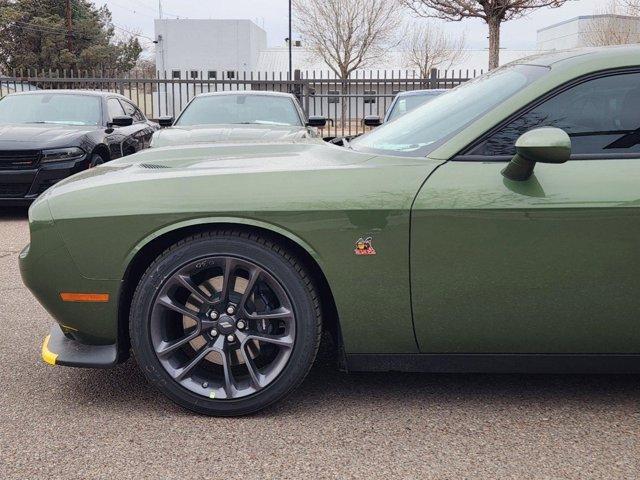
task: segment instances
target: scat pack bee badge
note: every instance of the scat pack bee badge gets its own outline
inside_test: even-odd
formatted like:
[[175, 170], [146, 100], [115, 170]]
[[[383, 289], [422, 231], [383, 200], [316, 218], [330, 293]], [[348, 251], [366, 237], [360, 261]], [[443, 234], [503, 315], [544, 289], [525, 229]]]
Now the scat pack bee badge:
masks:
[[359, 256], [368, 255], [376, 255], [376, 251], [372, 245], [372, 237], [361, 237], [356, 241], [355, 247], [354, 254]]

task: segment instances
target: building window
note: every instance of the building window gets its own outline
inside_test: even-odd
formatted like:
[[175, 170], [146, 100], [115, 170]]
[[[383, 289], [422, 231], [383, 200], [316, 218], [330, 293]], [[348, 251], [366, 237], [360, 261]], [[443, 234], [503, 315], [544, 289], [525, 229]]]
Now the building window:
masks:
[[208, 71], [208, 79], [217, 79], [217, 71]]
[[331, 104], [336, 104], [340, 102], [340, 97], [339, 99], [340, 92], [336, 90], [329, 90], [328, 93], [329, 97], [328, 98], [328, 103]]
[[191, 70], [190, 73], [190, 78], [192, 79], [196, 79], [200, 76], [199, 75], [198, 71], [194, 70]]
[[227, 71], [227, 78], [230, 79], [234, 79], [235, 77], [235, 71]]
[[374, 90], [365, 90], [364, 93], [364, 103], [367, 104], [374, 104], [376, 103], [376, 99], [374, 95], [376, 95], [378, 91]]
[[172, 79], [181, 79], [181, 71], [179, 70], [173, 70], [172, 73]]

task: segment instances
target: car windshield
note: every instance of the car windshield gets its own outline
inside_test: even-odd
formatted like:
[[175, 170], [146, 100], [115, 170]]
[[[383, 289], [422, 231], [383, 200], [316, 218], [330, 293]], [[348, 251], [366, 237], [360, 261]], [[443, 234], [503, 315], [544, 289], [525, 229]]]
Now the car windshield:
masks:
[[425, 93], [406, 95], [400, 96], [394, 103], [386, 121], [392, 121], [428, 102], [434, 99], [444, 92], [423, 92]]
[[351, 141], [350, 146], [355, 150], [415, 157], [424, 157], [473, 121], [494, 108], [514, 94], [547, 72], [549, 68], [538, 66], [513, 64], [501, 68], [466, 83], [440, 96], [395, 120]]
[[215, 124], [255, 124], [278, 125], [289, 125], [302, 126], [300, 117], [292, 99], [284, 96], [252, 95], [231, 94], [227, 95], [214, 95], [197, 97], [191, 102], [177, 120], [176, 126], [210, 125]]
[[48, 93], [37, 93], [39, 94], [9, 95], [0, 101], [0, 124], [26, 124], [33, 123], [79, 125], [98, 125], [102, 124], [101, 98], [96, 96]]

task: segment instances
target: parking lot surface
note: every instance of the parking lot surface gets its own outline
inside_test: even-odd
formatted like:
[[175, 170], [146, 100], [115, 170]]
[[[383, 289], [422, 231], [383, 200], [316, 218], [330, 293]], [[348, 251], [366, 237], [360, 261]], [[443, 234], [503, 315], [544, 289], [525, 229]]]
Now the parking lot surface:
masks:
[[147, 384], [133, 360], [111, 370], [82, 370], [48, 366], [40, 361], [40, 346], [52, 320], [21, 283], [17, 262], [18, 251], [29, 241], [25, 209], [0, 212], [0, 479], [61, 478], [140, 479], [231, 478], [264, 479], [376, 478], [611, 479], [640, 477], [640, 378], [636, 376], [544, 376], [490, 375], [342, 374], [326, 359], [319, 361], [302, 387], [286, 400], [262, 413], [238, 419], [209, 418], [191, 414], [172, 404]]

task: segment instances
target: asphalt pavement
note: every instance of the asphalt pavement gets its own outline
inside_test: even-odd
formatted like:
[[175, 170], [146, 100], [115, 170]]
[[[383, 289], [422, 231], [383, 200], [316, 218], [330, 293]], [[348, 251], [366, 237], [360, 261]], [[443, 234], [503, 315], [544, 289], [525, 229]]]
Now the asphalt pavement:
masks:
[[4, 210], [0, 217], [0, 479], [207, 479], [378, 479], [632, 479], [640, 477], [640, 376], [619, 376], [352, 374], [341, 373], [326, 359], [319, 361], [299, 390], [283, 402], [257, 415], [235, 419], [219, 419], [193, 415], [168, 401], [147, 383], [133, 360], [111, 370], [85, 370], [46, 366], [40, 359], [40, 346], [52, 320], [21, 283], [17, 262], [18, 251], [29, 241], [25, 209]]

